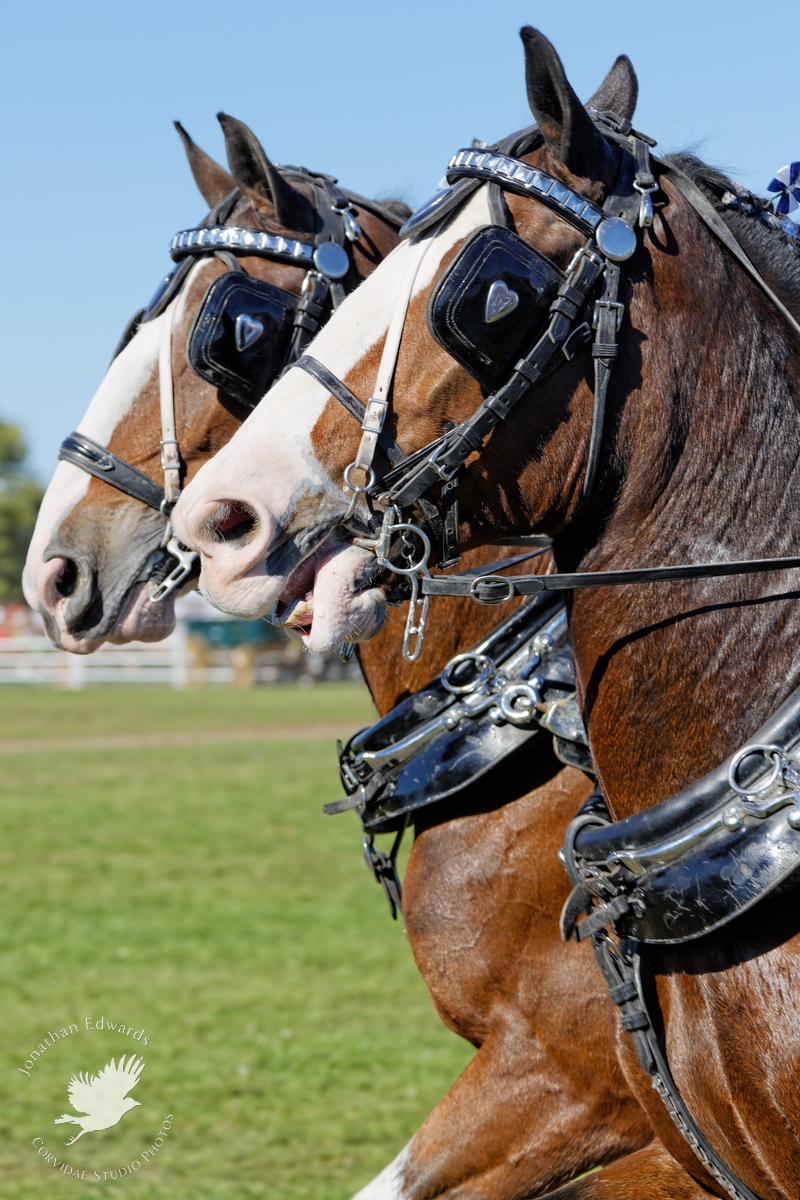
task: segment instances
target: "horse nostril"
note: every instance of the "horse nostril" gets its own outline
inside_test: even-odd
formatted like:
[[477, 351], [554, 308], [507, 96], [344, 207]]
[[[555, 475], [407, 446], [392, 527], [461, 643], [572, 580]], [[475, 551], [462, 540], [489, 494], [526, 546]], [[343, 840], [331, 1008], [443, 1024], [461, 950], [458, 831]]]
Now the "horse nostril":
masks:
[[258, 526], [257, 514], [247, 504], [232, 501], [220, 503], [213, 512], [203, 522], [198, 534], [209, 540], [220, 542], [232, 542], [248, 540]]
[[58, 595], [65, 598], [71, 596], [77, 587], [79, 574], [77, 565], [71, 559], [65, 559], [63, 567], [53, 586]]

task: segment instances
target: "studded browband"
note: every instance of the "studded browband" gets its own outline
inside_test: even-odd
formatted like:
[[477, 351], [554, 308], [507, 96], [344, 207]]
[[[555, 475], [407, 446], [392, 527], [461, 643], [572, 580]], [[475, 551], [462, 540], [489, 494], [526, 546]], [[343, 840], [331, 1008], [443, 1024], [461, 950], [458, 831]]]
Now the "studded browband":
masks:
[[170, 254], [174, 261], [179, 261], [187, 256], [204, 255], [217, 250], [224, 250], [249, 256], [262, 256], [274, 261], [296, 265], [313, 262], [316, 245], [257, 230], [239, 227], [214, 226], [209, 228], [194, 228], [178, 232], [173, 238], [170, 245]]
[[541, 201], [569, 220], [584, 233], [593, 234], [604, 217], [603, 210], [579, 195], [558, 180], [514, 157], [481, 149], [462, 149], [451, 158], [446, 173], [448, 181], [460, 178], [475, 178], [499, 184], [506, 190]]

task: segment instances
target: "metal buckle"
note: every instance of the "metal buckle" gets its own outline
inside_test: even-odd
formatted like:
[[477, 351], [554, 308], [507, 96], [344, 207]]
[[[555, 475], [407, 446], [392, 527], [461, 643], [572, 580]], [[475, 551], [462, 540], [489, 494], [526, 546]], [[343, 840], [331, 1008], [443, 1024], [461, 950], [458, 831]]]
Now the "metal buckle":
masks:
[[487, 575], [478, 577], [471, 582], [469, 592], [470, 597], [478, 603], [486, 605], [494, 605], [503, 603], [513, 598], [514, 594], [514, 585], [511, 580], [498, 575]]
[[447, 469], [440, 467], [437, 460], [440, 453], [444, 452], [448, 447], [446, 442], [443, 442], [431, 455], [428, 460], [429, 465], [431, 465], [439, 476], [445, 482], [449, 482], [454, 478], [460, 468], [457, 466], [448, 472]]
[[[160, 456], [162, 469], [166, 470], [180, 468], [179, 442], [175, 439], [167, 439], [160, 442], [161, 451]], [[168, 450], [167, 447], [172, 447], [172, 450]]]
[[195, 562], [199, 557], [197, 553], [183, 546], [175, 536], [168, 541], [166, 548], [169, 554], [177, 560], [177, 565], [157, 587], [149, 599], [149, 603], [159, 603], [180, 586], [190, 575]]
[[601, 269], [604, 265], [604, 261], [602, 257], [596, 250], [592, 249], [591, 242], [577, 249], [566, 270], [567, 277], [571, 276], [577, 267], [581, 259], [585, 257], [594, 265]]
[[592, 322], [592, 329], [596, 332], [599, 321], [599, 308], [616, 309], [616, 332], [619, 333], [625, 309], [624, 304], [615, 301], [603, 300], [597, 300], [594, 306], [594, 310]]
[[591, 340], [592, 334], [588, 322], [584, 322], [574, 330], [562, 345], [561, 349], [567, 362], [571, 361], [576, 353]]

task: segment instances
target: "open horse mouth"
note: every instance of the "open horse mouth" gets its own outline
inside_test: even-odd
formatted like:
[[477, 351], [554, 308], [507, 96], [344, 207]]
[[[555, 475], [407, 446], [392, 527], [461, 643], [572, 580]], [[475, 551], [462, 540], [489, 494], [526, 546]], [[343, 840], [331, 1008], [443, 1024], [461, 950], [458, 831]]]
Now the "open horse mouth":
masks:
[[270, 618], [274, 625], [309, 635], [313, 622], [313, 592], [318, 562], [318, 553], [302, 561], [289, 578], [286, 586], [274, 608]]
[[337, 541], [328, 540], [300, 563], [291, 574], [270, 616], [273, 624], [299, 636], [308, 650], [320, 654], [329, 653], [345, 642], [359, 642], [371, 638], [380, 628], [385, 617], [386, 599], [382, 586], [387, 575], [371, 552]]

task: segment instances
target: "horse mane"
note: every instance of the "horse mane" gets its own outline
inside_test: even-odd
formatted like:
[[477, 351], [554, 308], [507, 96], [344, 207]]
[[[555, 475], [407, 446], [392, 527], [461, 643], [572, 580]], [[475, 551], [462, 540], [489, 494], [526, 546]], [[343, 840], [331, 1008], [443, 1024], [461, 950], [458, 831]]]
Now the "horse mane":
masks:
[[800, 316], [800, 228], [792, 221], [775, 215], [768, 199], [756, 195], [732, 180], [721, 171], [705, 163], [690, 152], [668, 155], [665, 161], [681, 170], [699, 187], [714, 206], [753, 262], [792, 312]]
[[[372, 202], [366, 201], [367, 208], [374, 203], [378, 209], [383, 209], [402, 223], [406, 221], [414, 210], [398, 198], [386, 198]], [[291, 230], [280, 225], [274, 218], [270, 219], [267, 214], [254, 209], [264, 228], [270, 232], [288, 236], [296, 236], [299, 231]], [[253, 207], [252, 201], [246, 196], [242, 195], [235, 205], [228, 217], [228, 222], [234, 222], [246, 208]]]
[[381, 198], [376, 200], [379, 205], [386, 210], [404, 221], [408, 219], [414, 210], [407, 204], [403, 201], [397, 198]]

